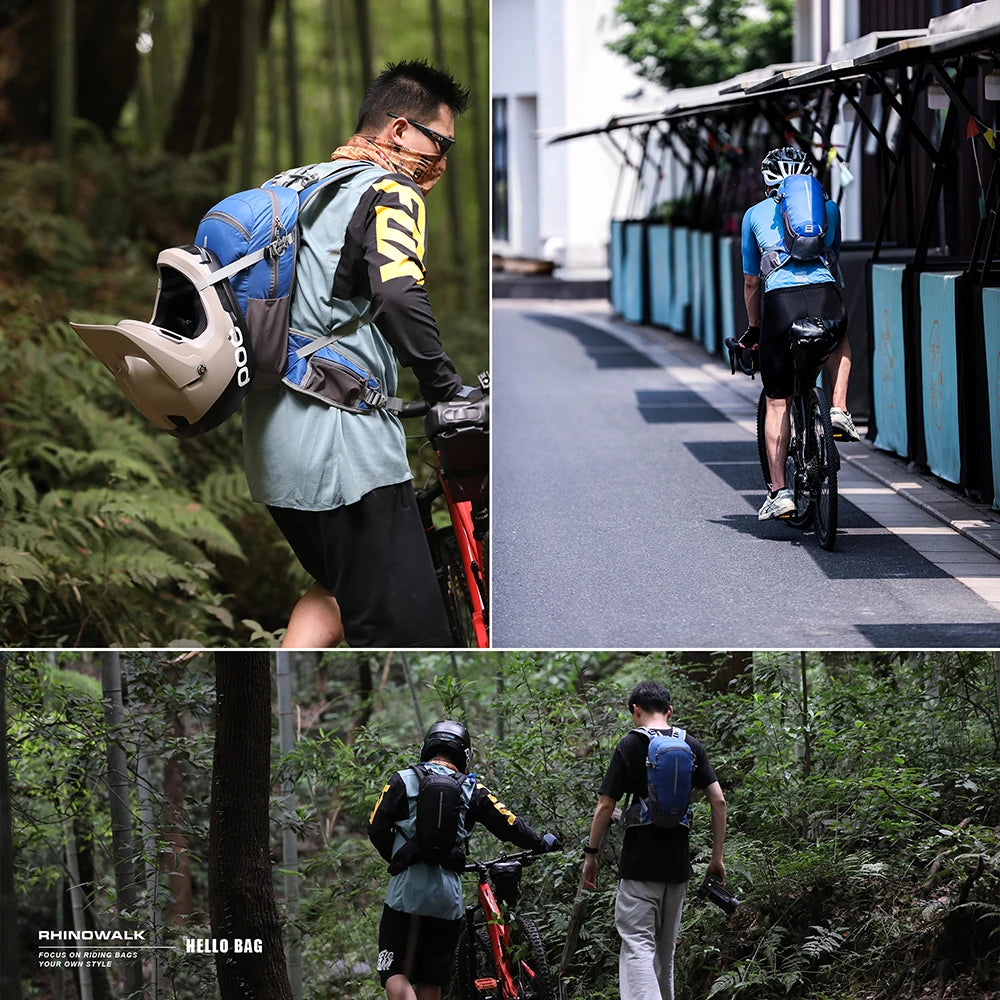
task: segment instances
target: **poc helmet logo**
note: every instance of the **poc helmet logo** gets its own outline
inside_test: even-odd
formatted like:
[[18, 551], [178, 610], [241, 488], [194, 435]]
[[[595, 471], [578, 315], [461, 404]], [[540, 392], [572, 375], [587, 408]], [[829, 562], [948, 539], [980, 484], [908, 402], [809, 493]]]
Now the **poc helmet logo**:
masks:
[[228, 338], [234, 348], [234, 357], [237, 367], [237, 383], [239, 387], [245, 387], [250, 381], [249, 360], [242, 334], [238, 327], [233, 327], [229, 333]]

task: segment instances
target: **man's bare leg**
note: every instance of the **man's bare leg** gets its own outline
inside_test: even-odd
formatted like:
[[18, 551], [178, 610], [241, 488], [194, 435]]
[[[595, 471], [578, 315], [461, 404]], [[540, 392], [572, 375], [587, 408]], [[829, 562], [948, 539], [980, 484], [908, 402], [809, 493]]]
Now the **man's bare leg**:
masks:
[[419, 984], [415, 987], [411, 984], [405, 975], [398, 974], [390, 977], [385, 984], [387, 1000], [441, 1000], [442, 991], [440, 986], [424, 984]]
[[339, 606], [333, 594], [319, 583], [314, 583], [294, 606], [282, 644], [282, 648], [332, 648], [342, 644], [344, 636]]
[[790, 438], [790, 398], [766, 398], [765, 427], [765, 439], [766, 451], [771, 472], [771, 489], [775, 492], [785, 487], [785, 470]]
[[847, 411], [847, 395], [852, 359], [851, 347], [848, 337], [844, 336], [836, 349], [825, 364], [824, 368], [832, 386], [832, 406]]

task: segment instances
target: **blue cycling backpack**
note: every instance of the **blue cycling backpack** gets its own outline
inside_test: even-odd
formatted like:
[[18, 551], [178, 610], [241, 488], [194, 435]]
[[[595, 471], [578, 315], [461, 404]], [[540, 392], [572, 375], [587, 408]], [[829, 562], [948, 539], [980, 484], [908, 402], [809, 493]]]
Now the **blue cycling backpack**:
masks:
[[625, 812], [625, 826], [651, 825], [662, 828], [690, 827], [691, 820], [689, 806], [694, 766], [694, 754], [687, 742], [685, 730], [673, 727], [666, 734], [644, 726], [631, 731], [647, 736], [649, 740], [646, 757], [647, 797], [634, 802]]
[[765, 278], [773, 271], [785, 265], [792, 260], [799, 262], [817, 261], [829, 266], [830, 249], [824, 244], [828, 226], [826, 211], [826, 196], [818, 179], [810, 174], [794, 174], [783, 178], [778, 186], [775, 196], [780, 208], [783, 232], [783, 248], [770, 250], [761, 257], [761, 273]]
[[202, 219], [195, 236], [195, 245], [213, 252], [222, 266], [204, 281], [211, 284], [228, 279], [245, 319], [254, 352], [253, 387], [269, 389], [280, 384], [340, 408], [363, 414], [379, 408], [397, 412], [402, 401], [382, 394], [380, 383], [359, 360], [332, 345], [350, 334], [369, 318], [366, 312], [318, 337], [289, 327], [296, 256], [299, 238], [298, 218], [305, 205], [329, 184], [341, 181], [373, 165], [366, 161], [338, 161], [292, 169], [279, 174], [260, 187], [231, 194], [211, 208]]

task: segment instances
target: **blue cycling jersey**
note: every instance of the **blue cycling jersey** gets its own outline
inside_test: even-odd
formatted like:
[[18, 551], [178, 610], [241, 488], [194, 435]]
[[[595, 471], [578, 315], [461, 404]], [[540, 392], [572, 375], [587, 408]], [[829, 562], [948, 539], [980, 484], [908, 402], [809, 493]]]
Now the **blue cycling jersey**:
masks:
[[[784, 247], [782, 218], [779, 203], [770, 196], [746, 210], [742, 224], [742, 253], [744, 274], [760, 276], [761, 255], [771, 249]], [[791, 260], [786, 265], [771, 272], [765, 281], [764, 291], [836, 281], [829, 268], [819, 261], [805, 263]], [[839, 258], [841, 237], [840, 230], [840, 213], [836, 202], [830, 200], [826, 201], [827, 230], [824, 242]]]

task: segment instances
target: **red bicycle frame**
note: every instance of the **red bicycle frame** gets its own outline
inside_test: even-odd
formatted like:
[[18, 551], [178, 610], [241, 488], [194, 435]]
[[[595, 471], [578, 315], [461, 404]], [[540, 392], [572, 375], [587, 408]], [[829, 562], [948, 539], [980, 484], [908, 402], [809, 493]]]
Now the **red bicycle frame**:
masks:
[[[509, 927], [505, 922], [495, 895], [488, 881], [480, 880], [478, 888], [478, 898], [486, 920], [486, 928], [490, 941], [495, 967], [499, 977], [497, 981], [490, 980], [488, 986], [493, 987], [499, 984], [502, 1000], [519, 1000], [520, 990], [507, 963], [508, 959], [507, 953], [510, 945]], [[518, 964], [531, 979], [535, 979], [535, 973], [523, 959]]]
[[441, 475], [440, 479], [451, 518], [461, 558], [471, 604], [471, 619], [477, 647], [484, 648], [489, 647], [489, 640], [484, 602], [485, 586], [482, 544], [475, 534], [472, 512], [472, 502], [455, 500], [445, 477]]

